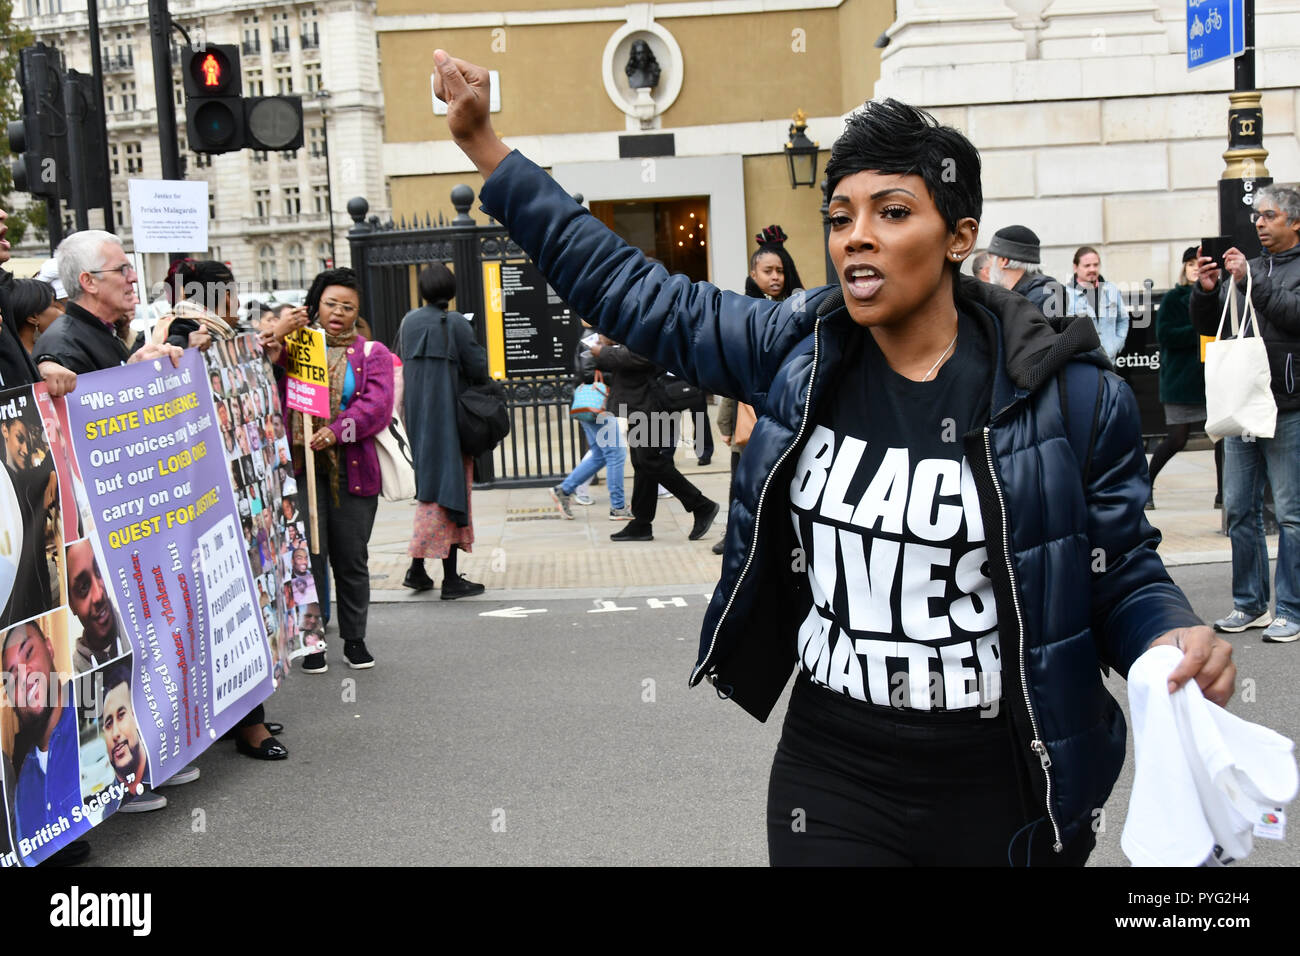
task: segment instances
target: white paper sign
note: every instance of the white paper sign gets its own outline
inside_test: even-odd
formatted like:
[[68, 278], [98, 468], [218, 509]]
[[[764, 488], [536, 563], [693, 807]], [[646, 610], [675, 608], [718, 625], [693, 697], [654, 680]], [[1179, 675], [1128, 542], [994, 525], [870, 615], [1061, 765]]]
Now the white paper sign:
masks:
[[208, 183], [204, 181], [141, 180], [132, 179], [128, 182], [132, 235], [135, 251], [142, 253], [165, 252], [206, 252], [208, 248]]
[[[489, 109], [491, 113], [500, 112], [501, 107], [500, 100], [500, 93], [499, 72], [495, 70], [489, 70]], [[436, 91], [434, 91], [434, 83], [435, 75], [431, 74], [430, 78], [431, 82], [432, 102], [434, 115], [442, 116], [447, 114], [447, 105], [437, 97]]]

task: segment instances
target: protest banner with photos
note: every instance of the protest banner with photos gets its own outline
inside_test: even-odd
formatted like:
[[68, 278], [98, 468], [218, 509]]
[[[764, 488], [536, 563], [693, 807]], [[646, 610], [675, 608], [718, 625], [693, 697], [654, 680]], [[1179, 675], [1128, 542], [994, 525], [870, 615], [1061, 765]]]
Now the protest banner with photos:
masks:
[[[188, 349], [176, 368], [166, 361], [144, 362], [80, 376], [74, 393], [52, 401], [41, 384], [0, 393], [0, 428], [5, 458], [0, 481], [0, 627], [3, 638], [3, 698], [0, 702], [0, 770], [5, 824], [0, 834], [0, 866], [37, 864], [151, 787], [166, 781], [269, 696], [304, 643], [298, 632], [314, 634], [320, 622], [314, 587], [295, 589], [290, 576], [301, 567], [310, 580], [309, 561], [295, 561], [294, 542], [302, 541], [281, 410], [271, 371], [251, 335], [214, 344], [206, 359]], [[229, 416], [238, 405], [238, 431]]]

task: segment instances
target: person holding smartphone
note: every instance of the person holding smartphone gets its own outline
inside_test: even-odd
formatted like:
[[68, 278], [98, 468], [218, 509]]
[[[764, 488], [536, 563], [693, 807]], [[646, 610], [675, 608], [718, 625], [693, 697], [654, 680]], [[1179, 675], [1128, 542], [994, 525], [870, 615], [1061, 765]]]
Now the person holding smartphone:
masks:
[[[1248, 260], [1235, 245], [1222, 254], [1222, 266], [1203, 244], [1197, 263], [1198, 279], [1191, 296], [1191, 317], [1201, 335], [1216, 335], [1226, 296], [1232, 288], [1243, 311], [1247, 272], [1251, 281], [1251, 295], [1271, 369], [1271, 388], [1278, 410], [1273, 438], [1225, 436], [1223, 504], [1231, 543], [1233, 610], [1214, 624], [1217, 630], [1230, 634], [1264, 627], [1263, 640], [1287, 644], [1300, 639], [1300, 187], [1272, 184], [1257, 191], [1252, 219], [1262, 248], [1262, 255]], [[1275, 576], [1276, 610], [1270, 614], [1268, 562], [1263, 520], [1263, 486], [1270, 484], [1280, 533]], [[1224, 281], [1225, 270], [1232, 281]]]

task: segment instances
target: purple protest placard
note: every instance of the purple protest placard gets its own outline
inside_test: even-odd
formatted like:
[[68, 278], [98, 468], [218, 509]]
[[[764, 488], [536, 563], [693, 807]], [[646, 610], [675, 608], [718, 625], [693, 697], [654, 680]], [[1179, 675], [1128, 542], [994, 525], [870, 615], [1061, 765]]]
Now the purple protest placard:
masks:
[[186, 350], [178, 369], [165, 362], [145, 362], [79, 377], [77, 390], [67, 400], [69, 431], [90, 505], [82, 516], [87, 529], [133, 645], [135, 665], [130, 691], [147, 760], [147, 781], [154, 785], [169, 778], [273, 691], [271, 661], [262, 615], [256, 599], [245, 544], [203, 359], [196, 350]]

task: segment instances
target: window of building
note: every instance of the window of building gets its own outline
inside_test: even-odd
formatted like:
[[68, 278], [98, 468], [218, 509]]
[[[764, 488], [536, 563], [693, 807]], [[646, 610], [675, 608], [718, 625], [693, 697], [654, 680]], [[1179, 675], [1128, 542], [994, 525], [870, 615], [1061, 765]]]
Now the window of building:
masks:
[[313, 8], [306, 8], [299, 11], [301, 45], [303, 49], [313, 49], [319, 47], [319, 28], [317, 11]]
[[129, 142], [124, 144], [125, 164], [127, 175], [143, 173], [142, 144], [139, 142]]
[[211, 221], [216, 219], [216, 203], [215, 190], [210, 187], [208, 201], [209, 217]]
[[184, 86], [183, 81], [178, 74], [174, 79], [173, 85], [174, 105], [178, 111], [183, 110], [185, 104], [184, 93]]
[[134, 111], [137, 107], [136, 85], [134, 80], [126, 80], [121, 83], [121, 91], [122, 111], [127, 112]]
[[299, 288], [306, 286], [306, 261], [303, 246], [299, 243], [295, 242], [290, 244], [287, 251], [288, 259], [290, 287]]
[[287, 52], [290, 47], [289, 39], [290, 35], [289, 12], [272, 13], [271, 22], [272, 52]]
[[292, 70], [292, 66], [286, 65], [275, 68], [275, 76], [277, 95], [287, 95], [293, 93]]
[[324, 131], [323, 126], [307, 126], [307, 142], [310, 158], [320, 158], [325, 156], [324, 135]]
[[197, 168], [211, 168], [212, 164], [212, 155], [205, 153], [195, 153], [195, 164]]
[[334, 267], [333, 260], [331, 254], [329, 242], [321, 241], [316, 244], [316, 263], [318, 271]]
[[111, 83], [105, 83], [104, 87], [105, 103], [105, 109], [107, 114], [111, 114], [115, 112], [115, 86]]
[[255, 217], [260, 220], [266, 220], [270, 215], [271, 205], [270, 192], [270, 188], [259, 188], [253, 190]]
[[261, 150], [254, 150], [251, 155], [253, 163], [265, 163], [268, 159], [268, 152]]
[[315, 93], [323, 88], [321, 63], [310, 63], [303, 66], [305, 86], [308, 93]]
[[247, 54], [260, 53], [261, 49], [259, 19], [258, 15], [243, 16], [242, 29], [242, 53]]
[[118, 199], [112, 202], [115, 229], [108, 229], [109, 232], [115, 232], [127, 229], [126, 200]]
[[260, 284], [265, 288], [274, 288], [276, 268], [276, 257], [274, 249], [269, 245], [262, 245], [258, 250], [257, 256], [258, 260], [258, 271]]
[[113, 176], [120, 175], [120, 156], [119, 145], [116, 143], [109, 143], [109, 156], [111, 172]]
[[314, 212], [319, 215], [326, 215], [328, 206], [328, 190], [326, 185], [314, 185], [312, 188], [313, 208]]
[[285, 186], [283, 192], [284, 212], [286, 216], [296, 217], [300, 215], [301, 211], [301, 192], [299, 187], [295, 186]]
[[256, 97], [265, 96], [263, 75], [260, 70], [249, 70], [245, 77], [245, 83], [246, 95]]

